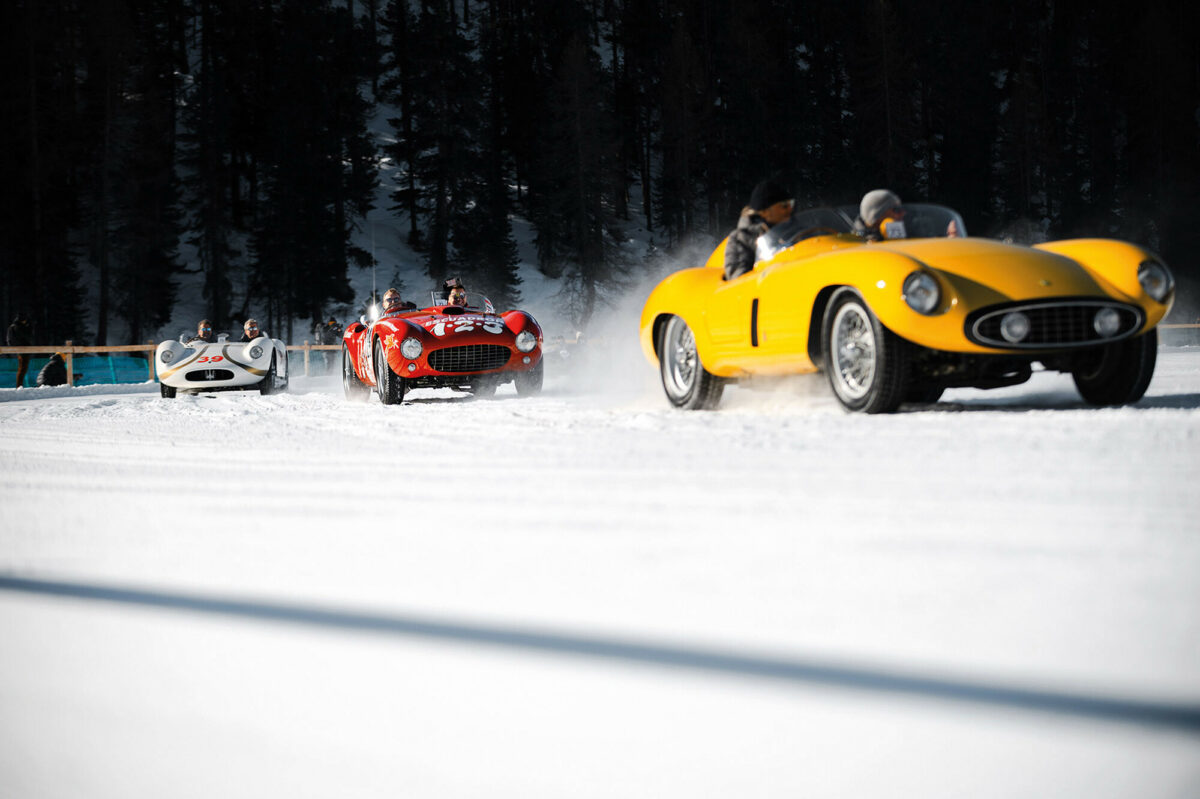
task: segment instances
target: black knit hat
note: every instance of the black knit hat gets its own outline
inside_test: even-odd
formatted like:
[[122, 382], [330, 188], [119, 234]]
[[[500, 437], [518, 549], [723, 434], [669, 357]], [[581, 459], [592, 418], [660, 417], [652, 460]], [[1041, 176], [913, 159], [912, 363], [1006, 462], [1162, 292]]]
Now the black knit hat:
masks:
[[749, 207], [755, 211], [762, 211], [777, 203], [792, 199], [791, 193], [781, 185], [771, 180], [765, 180], [756, 185], [750, 196]]

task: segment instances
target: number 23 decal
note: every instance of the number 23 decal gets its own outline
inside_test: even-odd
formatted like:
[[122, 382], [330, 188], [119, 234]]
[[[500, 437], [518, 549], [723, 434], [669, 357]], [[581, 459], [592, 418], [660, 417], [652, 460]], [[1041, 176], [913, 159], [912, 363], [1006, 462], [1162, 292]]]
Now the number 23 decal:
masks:
[[214, 356], [205, 356], [198, 359], [197, 363], [213, 363], [218, 362], [223, 360], [223, 356], [219, 355]]

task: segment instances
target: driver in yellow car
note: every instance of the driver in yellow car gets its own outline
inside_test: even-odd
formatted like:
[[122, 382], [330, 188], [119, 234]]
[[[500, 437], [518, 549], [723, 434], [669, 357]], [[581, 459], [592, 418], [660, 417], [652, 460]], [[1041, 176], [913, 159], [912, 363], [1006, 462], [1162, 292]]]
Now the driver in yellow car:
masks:
[[742, 210], [737, 227], [729, 236], [725, 251], [724, 280], [731, 280], [751, 270], [755, 262], [757, 238], [775, 226], [790, 219], [794, 209], [794, 200], [789, 191], [776, 182], [767, 180], [756, 185], [751, 195], [749, 204]]

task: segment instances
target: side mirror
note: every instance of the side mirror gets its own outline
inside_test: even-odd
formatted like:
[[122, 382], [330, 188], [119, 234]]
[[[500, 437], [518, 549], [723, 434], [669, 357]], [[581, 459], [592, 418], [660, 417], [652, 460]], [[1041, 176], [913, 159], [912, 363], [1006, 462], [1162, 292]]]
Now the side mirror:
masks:
[[359, 323], [363, 325], [364, 327], [368, 325], [367, 319], [365, 315], [360, 315], [359, 319]]

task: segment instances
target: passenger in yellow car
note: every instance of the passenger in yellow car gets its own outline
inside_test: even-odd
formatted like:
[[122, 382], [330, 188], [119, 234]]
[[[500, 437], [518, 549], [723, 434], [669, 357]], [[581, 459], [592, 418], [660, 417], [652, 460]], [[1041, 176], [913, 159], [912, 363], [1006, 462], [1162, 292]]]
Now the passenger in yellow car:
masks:
[[859, 217], [855, 220], [854, 227], [856, 233], [872, 241], [907, 238], [904, 221], [905, 212], [901, 200], [894, 192], [884, 189], [876, 189], [865, 194], [861, 201]]
[[731, 280], [751, 270], [755, 262], [757, 238], [774, 226], [791, 218], [794, 207], [794, 200], [788, 190], [773, 181], [767, 180], [759, 183], [752, 192], [749, 204], [742, 210], [737, 227], [729, 236], [725, 252], [724, 279]]

